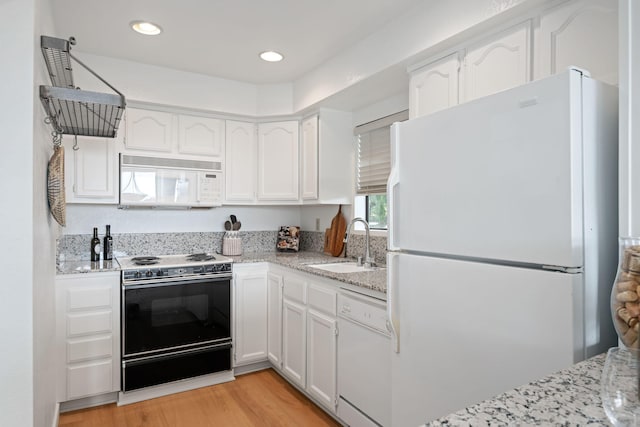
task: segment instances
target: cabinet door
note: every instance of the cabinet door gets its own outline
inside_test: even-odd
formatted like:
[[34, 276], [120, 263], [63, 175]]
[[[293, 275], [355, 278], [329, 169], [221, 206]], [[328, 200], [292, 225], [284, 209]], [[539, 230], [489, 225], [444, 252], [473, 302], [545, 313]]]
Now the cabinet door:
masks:
[[234, 121], [226, 121], [225, 155], [226, 159], [225, 165], [226, 169], [225, 177], [226, 179], [226, 200], [231, 202], [244, 201], [254, 201], [256, 196], [256, 185], [257, 153], [256, 130], [255, 124], [251, 123]]
[[282, 356], [283, 362], [283, 372], [293, 383], [304, 389], [306, 380], [306, 320], [307, 312], [305, 306], [285, 299], [283, 301], [283, 352]]
[[268, 285], [267, 295], [268, 301], [267, 307], [268, 315], [267, 325], [268, 329], [268, 337], [267, 342], [268, 354], [268, 358], [275, 367], [282, 368], [282, 313], [282, 297], [283, 279], [281, 275], [272, 273], [268, 273], [267, 279]]
[[118, 272], [94, 273], [56, 276], [56, 362], [58, 398], [61, 402], [120, 390], [120, 277]]
[[336, 400], [336, 382], [337, 338], [336, 319], [311, 309], [308, 311], [307, 334], [307, 366], [308, 372], [307, 391], [326, 407], [333, 411], [335, 410]]
[[464, 100], [467, 101], [491, 94], [523, 84], [530, 81], [530, 29], [531, 25], [530, 20], [526, 22], [496, 35], [469, 49], [465, 59], [464, 80]]
[[318, 138], [318, 116], [315, 115], [304, 120], [301, 126], [302, 130], [301, 143], [301, 172], [300, 170], [302, 199], [309, 200], [313, 200], [318, 199], [318, 155], [319, 151]]
[[240, 272], [234, 273], [235, 336], [233, 340], [235, 348], [234, 355], [235, 366], [267, 360], [267, 277], [266, 270], [253, 272]]
[[616, 85], [618, 81], [618, 25], [617, 2], [608, 0], [570, 1], [546, 12], [541, 16], [539, 33], [536, 42], [536, 78], [542, 78], [565, 70], [570, 66], [575, 66], [588, 70], [592, 77]]
[[457, 104], [458, 103], [459, 81], [459, 60], [458, 53], [455, 53], [439, 60], [420, 69], [413, 73], [410, 80], [410, 91], [409, 110], [410, 118], [413, 118], [429, 114]]
[[65, 174], [66, 200], [69, 203], [118, 204], [118, 169], [116, 149], [117, 138], [77, 137], [77, 150], [73, 150], [74, 138], [65, 139]]
[[178, 115], [178, 128], [179, 134], [178, 141], [178, 151], [183, 154], [188, 154], [214, 156], [222, 156], [225, 124], [223, 120], [210, 118], [187, 115]]
[[173, 148], [173, 141], [176, 139], [175, 134], [175, 124], [176, 118], [174, 114], [150, 110], [145, 110], [133, 108], [126, 108], [126, 130], [125, 149], [130, 150], [157, 151], [158, 152], [171, 152]]
[[288, 122], [268, 123], [259, 124], [258, 129], [258, 200], [280, 200], [285, 201], [298, 200], [298, 121], [289, 121]]

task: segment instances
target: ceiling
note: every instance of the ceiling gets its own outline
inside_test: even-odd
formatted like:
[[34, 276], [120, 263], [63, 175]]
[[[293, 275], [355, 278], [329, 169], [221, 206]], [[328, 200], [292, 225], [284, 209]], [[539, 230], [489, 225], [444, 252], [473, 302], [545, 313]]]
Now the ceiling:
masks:
[[[118, 58], [256, 84], [270, 84], [292, 82], [365, 37], [424, 0], [146, 0], [53, 0], [54, 18], [58, 37], [76, 36], [75, 50], [99, 55]], [[135, 33], [128, 24], [135, 20], [148, 20], [160, 25], [164, 31], [160, 36], [145, 36]], [[284, 54], [285, 60], [279, 63], [266, 63], [257, 57], [264, 50], [276, 50]]]

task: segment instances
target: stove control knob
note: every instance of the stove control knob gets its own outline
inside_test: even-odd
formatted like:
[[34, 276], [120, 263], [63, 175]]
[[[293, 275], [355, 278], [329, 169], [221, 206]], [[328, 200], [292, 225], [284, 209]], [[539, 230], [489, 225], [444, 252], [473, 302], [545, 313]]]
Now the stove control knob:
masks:
[[140, 278], [142, 275], [140, 271], [136, 271], [134, 274], [135, 279], [136, 278]]
[[146, 273], [146, 277], [151, 277], [153, 276], [153, 272], [150, 270], [149, 269]]
[[158, 270], [157, 272], [157, 276], [163, 276], [163, 274], [164, 274], [162, 270]]

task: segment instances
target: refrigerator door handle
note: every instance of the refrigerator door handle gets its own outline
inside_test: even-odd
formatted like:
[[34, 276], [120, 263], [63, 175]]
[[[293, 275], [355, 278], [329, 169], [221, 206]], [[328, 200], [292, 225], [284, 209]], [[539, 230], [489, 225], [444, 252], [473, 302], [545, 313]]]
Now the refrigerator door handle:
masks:
[[399, 324], [395, 305], [397, 288], [397, 264], [399, 260], [399, 253], [387, 253], [387, 319], [386, 324], [387, 328], [391, 334], [393, 349], [396, 353], [400, 353], [399, 332]]
[[389, 177], [387, 182], [388, 220], [388, 250], [392, 251], [400, 249], [395, 242], [395, 231], [396, 225], [395, 223], [396, 217], [395, 213], [396, 195], [399, 183], [399, 174], [397, 166], [398, 152], [399, 128], [397, 123], [391, 126], [390, 136], [391, 138], [391, 168]]

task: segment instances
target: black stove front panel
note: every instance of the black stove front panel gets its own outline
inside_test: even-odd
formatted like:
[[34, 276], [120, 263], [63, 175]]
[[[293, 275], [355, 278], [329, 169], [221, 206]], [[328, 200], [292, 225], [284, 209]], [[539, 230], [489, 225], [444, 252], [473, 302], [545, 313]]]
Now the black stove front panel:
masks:
[[186, 280], [156, 284], [128, 285], [123, 286], [123, 311], [122, 315], [123, 341], [123, 358], [127, 358], [166, 353], [196, 346], [231, 340], [231, 313], [230, 302], [231, 282], [230, 278], [207, 278], [195, 280]]

